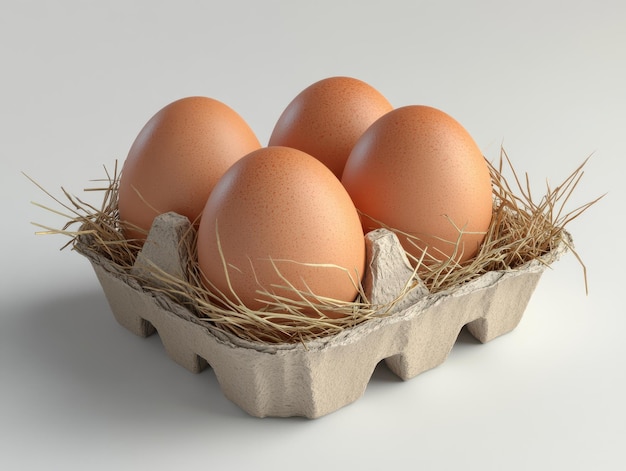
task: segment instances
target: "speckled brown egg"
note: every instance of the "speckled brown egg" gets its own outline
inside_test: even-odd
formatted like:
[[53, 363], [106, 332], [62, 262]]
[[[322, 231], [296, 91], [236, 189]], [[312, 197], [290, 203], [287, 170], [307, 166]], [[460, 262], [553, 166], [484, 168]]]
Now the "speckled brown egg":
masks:
[[289, 104], [279, 118], [274, 128], [269, 141], [269, 146], [286, 146], [299, 149], [317, 158], [333, 171], [336, 176], [340, 178], [347, 158], [358, 138], [375, 120], [392, 109], [391, 105], [381, 93], [367, 83], [351, 77], [329, 77], [312, 84], [297, 95]]
[[451, 258], [463, 262], [475, 256], [489, 226], [492, 215], [492, 185], [488, 165], [474, 140], [462, 125], [443, 111], [428, 106], [412, 105], [395, 109], [379, 119], [364, 133], [351, 152], [343, 173], [342, 182], [361, 213], [365, 232], [383, 225], [397, 230], [404, 248], [418, 260], [427, 249], [424, 263]]
[[[364, 272], [365, 258], [364, 236], [357, 211], [344, 187], [330, 170], [313, 157], [297, 149], [275, 146], [262, 148], [247, 155], [233, 165], [214, 188], [204, 209], [197, 235], [197, 249], [199, 265], [209, 290], [223, 292], [230, 301], [239, 303], [239, 298], [248, 309], [258, 310], [265, 308], [271, 297], [262, 292], [270, 292], [296, 300], [300, 297], [287, 287], [290, 283], [296, 290], [343, 301], [353, 301]], [[305, 314], [313, 314], [313, 310], [305, 309]]]
[[208, 197], [218, 180], [235, 161], [253, 150], [260, 148], [260, 143], [250, 127], [238, 113], [220, 101], [206, 97], [195, 96], [180, 99], [169, 104], [156, 113], [141, 130], [131, 147], [124, 164], [119, 183], [119, 213], [126, 237], [144, 239], [156, 215], [172, 211], [185, 216], [195, 222], [201, 213]]

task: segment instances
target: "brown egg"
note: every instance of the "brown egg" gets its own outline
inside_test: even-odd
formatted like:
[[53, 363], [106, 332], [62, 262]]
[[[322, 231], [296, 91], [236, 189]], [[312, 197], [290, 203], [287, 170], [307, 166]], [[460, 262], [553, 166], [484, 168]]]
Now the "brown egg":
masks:
[[383, 95], [368, 84], [358, 79], [347, 77], [331, 77], [319, 81], [309, 86], [294, 98], [281, 115], [274, 128], [269, 141], [269, 146], [286, 146], [299, 149], [317, 158], [333, 171], [336, 176], [340, 178], [348, 155], [359, 137], [375, 120], [392, 109], [391, 105]]
[[186, 97], [169, 104], [156, 113], [142, 129], [132, 145], [123, 167], [119, 187], [119, 216], [124, 225], [126, 237], [144, 239], [156, 215], [173, 211], [195, 221], [201, 213], [208, 197], [217, 181], [234, 162], [251, 151], [260, 148], [259, 141], [242, 117], [222, 102], [206, 97]]
[[[328, 168], [311, 156], [296, 149], [284, 147], [265, 147], [251, 153], [234, 164], [217, 184], [204, 209], [198, 232], [197, 245], [199, 265], [210, 290], [216, 288], [234, 302], [237, 296], [247, 308], [257, 310], [267, 307], [268, 297], [257, 290], [264, 290], [296, 300], [300, 297], [284, 287], [289, 283], [299, 290], [342, 301], [354, 301], [364, 271], [365, 261], [364, 236], [357, 211], [345, 189]], [[284, 278], [279, 277], [273, 263]], [[313, 311], [307, 308], [306, 313], [311, 316]]]
[[[342, 182], [362, 215], [365, 232], [382, 224], [420, 239], [417, 246], [411, 243], [400, 233], [400, 240], [407, 251], [419, 260], [424, 249], [428, 249], [428, 256], [441, 261], [453, 257], [461, 262], [475, 256], [489, 226], [492, 215], [492, 187], [488, 166], [478, 147], [468, 132], [453, 118], [440, 110], [425, 106], [413, 105], [395, 109], [378, 120], [363, 134], [351, 153], [344, 170]], [[460, 236], [459, 230], [464, 231], [457, 248], [456, 243]]]

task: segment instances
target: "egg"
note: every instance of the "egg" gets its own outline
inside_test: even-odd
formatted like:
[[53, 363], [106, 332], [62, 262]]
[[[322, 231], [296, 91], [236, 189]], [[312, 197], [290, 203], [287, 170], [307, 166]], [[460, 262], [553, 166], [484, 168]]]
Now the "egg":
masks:
[[[301, 292], [348, 302], [355, 300], [365, 267], [365, 241], [358, 214], [350, 197], [337, 177], [317, 159], [297, 149], [271, 145], [252, 152], [233, 164], [217, 184], [208, 199], [202, 215], [197, 235], [197, 253], [199, 266], [206, 286], [210, 291], [223, 293], [231, 301], [241, 303], [249, 309], [257, 310], [266, 309], [272, 298], [268, 293], [294, 300], [301, 299], [292, 289], [286, 288], [289, 284]], [[306, 315], [315, 316], [314, 310], [308, 308], [303, 311]], [[311, 301], [315, 297], [304, 295]]]
[[333, 171], [336, 176], [340, 178], [349, 153], [359, 137], [375, 120], [392, 109], [391, 105], [381, 93], [368, 84], [355, 78], [338, 76], [323, 79], [309, 86], [298, 94], [287, 106], [276, 123], [269, 139], [269, 146], [287, 146], [301, 150], [317, 158]]
[[426, 250], [425, 264], [452, 258], [462, 263], [476, 255], [490, 224], [493, 202], [491, 176], [487, 163], [473, 138], [459, 122], [441, 110], [423, 105], [409, 105], [392, 110], [372, 124], [355, 145], [347, 161], [341, 180], [361, 214], [365, 232], [386, 225], [396, 231], [406, 251], [414, 257], [414, 263]]
[[233, 163], [253, 150], [260, 148], [261, 144], [249, 126], [239, 114], [220, 101], [208, 97], [194, 96], [180, 99], [169, 104], [157, 112], [141, 130], [130, 148], [120, 176], [118, 198], [119, 215], [127, 238], [144, 239], [155, 217], [160, 214], [173, 211], [194, 221], [198, 219], [211, 192], [218, 180]]

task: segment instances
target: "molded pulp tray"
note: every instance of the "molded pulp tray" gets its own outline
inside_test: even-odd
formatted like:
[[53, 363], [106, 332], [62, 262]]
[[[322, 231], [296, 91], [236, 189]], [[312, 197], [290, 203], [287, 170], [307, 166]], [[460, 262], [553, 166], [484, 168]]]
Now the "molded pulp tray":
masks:
[[[567, 245], [562, 243], [550, 253], [515, 270], [488, 273], [453, 290], [429, 295], [424, 287], [419, 286], [394, 307], [390, 315], [369, 320], [333, 336], [295, 344], [263, 344], [247, 341], [219, 330], [162, 294], [142, 287], [132, 273], [150, 273], [146, 268], [152, 264], [175, 276], [184, 276], [185, 254], [179, 251], [181, 237], [185, 236], [190, 221], [171, 212], [157, 218], [130, 274], [121, 270], [104, 257], [95, 253], [79, 238], [75, 248], [90, 260], [117, 321], [136, 335], [146, 337], [157, 331], [169, 357], [192, 372], [201, 372], [208, 364], [212, 367], [224, 395], [252, 416], [303, 416], [316, 419], [361, 398], [377, 363], [382, 360], [400, 378], [407, 380], [444, 362], [453, 346], [462, 327], [466, 325], [470, 333], [483, 343], [510, 331], [516, 327], [543, 271], [566, 251]], [[413, 272], [395, 234], [382, 229], [367, 234], [368, 266], [364, 287], [369, 300], [376, 306], [396, 299]], [[571, 236], [565, 232], [566, 239], [571, 243]]]

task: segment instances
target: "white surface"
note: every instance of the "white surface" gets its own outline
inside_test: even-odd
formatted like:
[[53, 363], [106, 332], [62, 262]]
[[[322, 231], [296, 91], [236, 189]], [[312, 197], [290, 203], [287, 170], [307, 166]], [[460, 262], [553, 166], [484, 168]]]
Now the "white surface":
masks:
[[[308, 469], [521, 469], [626, 470], [623, 445], [626, 440], [626, 344], [622, 278], [626, 109], [626, 3], [595, 1], [464, 2], [460, 1], [310, 2], [4, 2], [0, 8], [0, 104], [3, 279], [0, 285], [0, 468], [10, 470], [226, 469], [226, 462], [257, 469], [281, 468]], [[77, 195], [117, 159], [123, 160], [137, 132], [154, 112], [173, 99], [192, 94], [213, 95], [241, 113], [265, 143], [282, 109], [303, 88], [322, 77], [341, 74], [359, 77], [379, 89], [396, 106], [419, 103], [440, 107], [464, 123], [489, 158], [496, 159], [502, 142], [520, 172], [527, 172], [539, 190], [545, 179], [556, 185], [590, 154], [594, 153], [570, 208], [608, 192], [607, 197], [569, 226], [588, 271], [590, 293], [585, 295], [581, 267], [570, 254], [544, 275], [517, 330], [482, 346], [463, 333], [445, 364], [404, 383], [380, 366], [362, 399], [334, 414], [318, 419], [252, 419], [223, 397], [211, 370], [195, 376], [167, 359], [158, 338], [138, 339], [115, 323], [88, 262], [72, 251], [57, 251], [67, 240], [61, 236], [35, 237], [31, 220], [59, 227], [65, 219], [29, 204], [33, 201], [55, 205], [19, 172], [24, 171], [58, 196], [61, 185]]]

